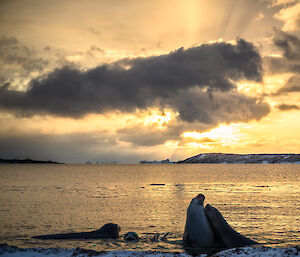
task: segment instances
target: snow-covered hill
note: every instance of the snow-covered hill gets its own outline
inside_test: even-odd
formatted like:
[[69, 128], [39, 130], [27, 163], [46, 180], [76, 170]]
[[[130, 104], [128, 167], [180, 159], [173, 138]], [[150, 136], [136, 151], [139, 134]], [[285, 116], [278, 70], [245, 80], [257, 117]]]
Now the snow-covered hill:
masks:
[[213, 153], [203, 153], [178, 162], [179, 163], [300, 163], [300, 154], [235, 154]]

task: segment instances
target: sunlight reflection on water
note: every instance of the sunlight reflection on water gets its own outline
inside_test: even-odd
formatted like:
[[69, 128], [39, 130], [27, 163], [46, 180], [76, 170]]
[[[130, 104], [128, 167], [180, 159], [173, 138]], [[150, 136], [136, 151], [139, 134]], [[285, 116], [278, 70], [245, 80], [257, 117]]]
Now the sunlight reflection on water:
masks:
[[[299, 201], [300, 189], [299, 181], [300, 165], [282, 165], [260, 164], [240, 165], [187, 164], [183, 165], [0, 165], [0, 220], [0, 241], [19, 246], [63, 247], [70, 248], [79, 246], [87, 249], [102, 250], [128, 249], [181, 251], [180, 241], [184, 229], [186, 210], [191, 199], [200, 192], [206, 194], [206, 202], [218, 208], [230, 224], [239, 232], [260, 242], [269, 244], [276, 243], [280, 246], [298, 245], [300, 238], [300, 205]], [[85, 231], [97, 229], [107, 222], [118, 223], [122, 227], [121, 235], [131, 230], [136, 232], [144, 239], [137, 243], [124, 242], [122, 238], [115, 240], [100, 240], [62, 241], [58, 242], [48, 241], [40, 241], [29, 238], [35, 235], [76, 231]], [[155, 232], [162, 233], [170, 232], [169, 242], [150, 243], [149, 239]]]

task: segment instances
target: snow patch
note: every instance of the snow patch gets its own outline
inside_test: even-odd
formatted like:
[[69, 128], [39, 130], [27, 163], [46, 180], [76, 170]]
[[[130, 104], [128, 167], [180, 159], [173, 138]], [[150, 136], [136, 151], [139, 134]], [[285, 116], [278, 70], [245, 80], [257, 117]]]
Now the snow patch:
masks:
[[[111, 251], [102, 251], [100, 252], [92, 250], [87, 250], [79, 248], [73, 249], [67, 249], [51, 248], [47, 249], [39, 248], [32, 248], [24, 249], [12, 246], [9, 246], [5, 244], [0, 244], [0, 256], [7, 257], [75, 257], [89, 257], [93, 256], [114, 257], [128, 257], [132, 256], [139, 257], [188, 257], [192, 256], [186, 253], [172, 252], [146, 251], [125, 251], [121, 250]], [[299, 247], [283, 248], [274, 248], [261, 246], [256, 248], [252, 247], [235, 248], [227, 250], [217, 253], [212, 256], [216, 257], [258, 257], [300, 257], [300, 251]], [[198, 257], [206, 257], [206, 254], [202, 254]]]
[[[51, 248], [47, 249], [39, 248], [30, 248], [24, 249], [12, 246], [9, 246], [5, 244], [0, 244], [0, 256], [3, 257], [88, 257], [92, 256], [115, 257], [128, 257], [132, 256], [141, 257], [186, 257], [191, 256], [185, 253], [171, 253], [151, 251], [125, 251], [121, 250], [111, 251], [102, 251], [100, 252], [92, 250], [87, 250], [79, 248], [73, 249], [67, 249]], [[199, 255], [204, 257], [205, 255]]]
[[250, 247], [245, 247], [241, 248], [235, 248], [223, 251], [212, 256], [217, 257], [236, 257], [234, 256], [243, 257], [255, 257], [293, 257], [300, 256], [300, 250], [298, 247], [288, 248], [281, 248], [261, 247], [256, 248]]

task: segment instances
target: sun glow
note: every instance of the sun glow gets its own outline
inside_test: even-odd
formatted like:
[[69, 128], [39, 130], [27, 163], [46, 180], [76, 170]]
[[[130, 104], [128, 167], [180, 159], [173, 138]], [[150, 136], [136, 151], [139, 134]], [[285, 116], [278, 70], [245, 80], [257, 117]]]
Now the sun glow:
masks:
[[213, 145], [205, 144], [201, 143], [191, 142], [192, 143], [188, 143], [185, 145], [191, 148], [196, 148], [209, 149], [213, 149], [216, 147]]
[[209, 131], [205, 132], [203, 132], [191, 131], [183, 133], [183, 138], [188, 140], [192, 140], [195, 142], [192, 142], [186, 143], [191, 146], [204, 148], [209, 149], [213, 149], [217, 143], [217, 145], [230, 146], [239, 144], [243, 138], [244, 134], [240, 132], [239, 125], [240, 124], [236, 124], [224, 125], [222, 124], [217, 127]]
[[253, 82], [243, 81], [241, 81], [235, 84], [237, 84], [237, 90], [240, 92], [250, 96], [255, 96], [263, 93], [264, 89], [264, 86], [262, 84]]
[[141, 111], [137, 110], [136, 112], [132, 113], [113, 112], [102, 114], [89, 114], [79, 119], [75, 119], [62, 117], [49, 116], [43, 116], [35, 115], [31, 117], [21, 117], [14, 120], [14, 116], [10, 114], [0, 113], [0, 122], [1, 124], [0, 131], [9, 131], [18, 122], [22, 121], [22, 130], [27, 131], [39, 131], [39, 133], [60, 135], [74, 133], [90, 133], [100, 131], [106, 131], [114, 134], [119, 129], [135, 127], [151, 127], [159, 130], [167, 128], [170, 123], [176, 119], [179, 114], [171, 110], [161, 110], [157, 108], [151, 108]]
[[147, 126], [153, 125], [157, 125], [158, 128], [164, 128], [166, 124], [179, 115], [178, 113], [174, 113], [174, 112], [170, 110], [166, 111], [162, 111], [164, 112], [155, 109], [151, 109], [148, 116], [145, 116], [144, 121], [144, 125]]

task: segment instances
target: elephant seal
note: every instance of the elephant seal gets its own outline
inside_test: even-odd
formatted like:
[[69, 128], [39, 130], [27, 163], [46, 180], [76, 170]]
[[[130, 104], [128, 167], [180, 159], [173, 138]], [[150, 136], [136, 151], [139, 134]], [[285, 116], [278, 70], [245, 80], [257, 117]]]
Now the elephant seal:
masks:
[[242, 235], [233, 229], [227, 222], [223, 216], [218, 210], [218, 209], [208, 204], [207, 204], [204, 210], [207, 217], [215, 235], [216, 240], [220, 243], [220, 247], [230, 248], [247, 246], [255, 244], [259, 243], [246, 237]]
[[53, 234], [47, 235], [35, 236], [32, 238], [41, 239], [91, 239], [106, 239], [111, 238], [115, 239], [119, 237], [119, 232], [121, 229], [117, 224], [109, 223], [101, 227], [100, 229], [89, 232], [68, 233], [64, 234]]
[[192, 200], [187, 210], [187, 214], [184, 234], [183, 239], [185, 246], [188, 246], [200, 248], [210, 248], [214, 246], [214, 235], [204, 211], [204, 207], [203, 205], [205, 197], [203, 194], [199, 194], [196, 198], [192, 199]]
[[140, 238], [136, 232], [127, 232], [124, 236], [124, 240], [129, 241], [136, 241], [140, 240]]

